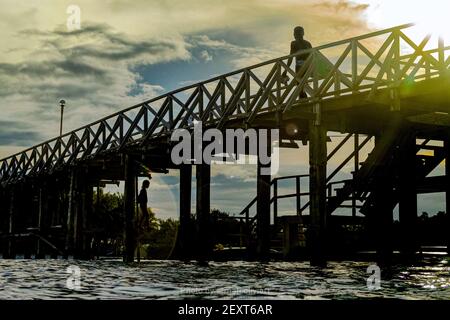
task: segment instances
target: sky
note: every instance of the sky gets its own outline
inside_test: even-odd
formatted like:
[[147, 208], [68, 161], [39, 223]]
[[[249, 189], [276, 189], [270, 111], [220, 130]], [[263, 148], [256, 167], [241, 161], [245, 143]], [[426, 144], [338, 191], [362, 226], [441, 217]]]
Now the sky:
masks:
[[[436, 33], [441, 32], [445, 39], [450, 39], [447, 22], [450, 3], [445, 0], [413, 0], [228, 0], [224, 1], [212, 0], [106, 0], [102, 1], [74, 0], [69, 1], [55, 0], [0, 0], [0, 159], [57, 135], [59, 128], [59, 99], [67, 100], [64, 124], [65, 131], [74, 129], [126, 107], [185, 85], [272, 58], [288, 54], [293, 26], [304, 25], [307, 39], [317, 45], [355, 36], [375, 30], [411, 22], [420, 22], [411, 35], [419, 37], [428, 32]], [[236, 213], [256, 194], [255, 170], [253, 166], [213, 166], [212, 207]], [[150, 203], [159, 218], [177, 217], [178, 187], [178, 173], [173, 171], [168, 175], [155, 175], [150, 190]], [[307, 173], [307, 148], [283, 151], [282, 158], [284, 164], [278, 175]], [[68, 31], [66, 24], [69, 15], [66, 11], [69, 5], [77, 5], [81, 11], [81, 30]], [[423, 198], [420, 205], [431, 212], [443, 209], [441, 194]], [[285, 206], [290, 213], [295, 205], [288, 201]]]

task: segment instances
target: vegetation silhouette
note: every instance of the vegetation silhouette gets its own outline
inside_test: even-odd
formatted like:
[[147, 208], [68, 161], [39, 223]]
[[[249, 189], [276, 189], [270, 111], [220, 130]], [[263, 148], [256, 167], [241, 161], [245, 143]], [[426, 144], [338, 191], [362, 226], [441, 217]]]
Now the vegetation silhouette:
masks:
[[[92, 253], [94, 257], [107, 256], [121, 256], [124, 249], [123, 227], [124, 223], [123, 207], [124, 203], [123, 195], [119, 193], [105, 193], [101, 188], [99, 194], [94, 193], [93, 210], [94, 214], [91, 220], [92, 239], [91, 244]], [[175, 246], [179, 225], [179, 221], [171, 218], [167, 219], [157, 218], [154, 211], [148, 207], [148, 223], [141, 223], [142, 216], [137, 216], [135, 220], [137, 233], [137, 237], [139, 242], [139, 256], [143, 259], [169, 259]], [[210, 216], [211, 233], [213, 234], [213, 242], [215, 250], [218, 251], [233, 247], [241, 246], [242, 242], [240, 235], [243, 225], [236, 219], [231, 217], [229, 213], [223, 212], [217, 209], [212, 209]], [[143, 212], [136, 207], [136, 212], [140, 215]], [[193, 214], [191, 219], [195, 220], [195, 214]], [[143, 225], [148, 225], [150, 228], [144, 228]]]

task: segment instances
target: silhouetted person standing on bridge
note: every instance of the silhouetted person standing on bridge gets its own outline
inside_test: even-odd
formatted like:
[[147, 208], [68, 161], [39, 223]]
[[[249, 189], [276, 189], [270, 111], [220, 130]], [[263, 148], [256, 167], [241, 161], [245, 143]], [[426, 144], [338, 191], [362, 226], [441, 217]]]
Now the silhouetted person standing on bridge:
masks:
[[[307, 50], [312, 48], [311, 43], [304, 39], [304, 28], [300, 26], [294, 27], [294, 36], [295, 40], [291, 42], [290, 55], [296, 54], [303, 50]], [[295, 57], [296, 62], [295, 66], [295, 70], [299, 78], [303, 77], [305, 72], [299, 73], [303, 65], [304, 65], [310, 54], [309, 52], [307, 53], [300, 54]], [[307, 98], [306, 93], [302, 90], [300, 93], [300, 98]], [[289, 57], [287, 65], [290, 66], [292, 63], [293, 57]], [[287, 72], [285, 71], [282, 77], [286, 79]]]
[[[150, 185], [150, 181], [148, 180], [144, 180], [142, 184], [142, 187], [139, 194], [137, 199], [141, 213], [141, 217], [139, 225], [140, 227], [145, 229], [149, 229], [149, 221], [148, 204], [147, 189], [148, 189]], [[151, 179], [151, 176], [148, 178]]]

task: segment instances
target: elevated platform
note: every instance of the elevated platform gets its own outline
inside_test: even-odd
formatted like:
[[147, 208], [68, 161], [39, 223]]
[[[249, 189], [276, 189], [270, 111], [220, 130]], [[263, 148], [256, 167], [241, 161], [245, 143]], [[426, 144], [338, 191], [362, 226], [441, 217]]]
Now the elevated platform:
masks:
[[[199, 260], [206, 259], [211, 252], [211, 236], [209, 228], [211, 167], [208, 163], [175, 165], [171, 160], [171, 136], [177, 129], [194, 130], [194, 123], [201, 122], [203, 129], [214, 128], [222, 131], [231, 128], [261, 128], [280, 129], [280, 139], [290, 140], [285, 146], [292, 146], [299, 140], [309, 145], [309, 192], [301, 191], [300, 176], [295, 176], [296, 190], [291, 196], [296, 198], [296, 212], [299, 216], [308, 208], [312, 264], [320, 265], [326, 260], [323, 254], [330, 217], [338, 208], [350, 208], [355, 218], [358, 210], [370, 220], [372, 237], [379, 245], [378, 252], [385, 258], [391, 253], [389, 233], [393, 208], [399, 203], [405, 251], [415, 251], [414, 220], [417, 216], [417, 192], [445, 191], [447, 195], [447, 208], [450, 212], [450, 169], [447, 165], [445, 177], [431, 178], [427, 177], [441, 162], [450, 160], [450, 48], [441, 40], [432, 45], [428, 36], [417, 44], [407, 36], [409, 24], [317, 47], [245, 68], [179, 89], [141, 103], [13, 155], [0, 161], [0, 232], [16, 234], [32, 226], [41, 230], [55, 223], [62, 225], [65, 239], [60, 239], [67, 253], [84, 254], [89, 244], [89, 235], [83, 233], [91, 216], [93, 187], [105, 180], [124, 181], [125, 261], [133, 261], [136, 235], [134, 225], [137, 177], [148, 174], [148, 170], [163, 173], [172, 168], [180, 171], [180, 213], [179, 252], [187, 256], [196, 255]], [[243, 210], [246, 232], [249, 238], [254, 234], [259, 258], [264, 259], [270, 251], [271, 203], [276, 207], [278, 196], [271, 197], [271, 186], [279, 182], [260, 172], [271, 165], [258, 162], [256, 198]], [[351, 153], [331, 174], [327, 175], [327, 162], [343, 147], [342, 142], [331, 152], [327, 149], [330, 131], [348, 134], [343, 141], [355, 141]], [[191, 200], [192, 192], [192, 168], [196, 165], [196, 228], [192, 228]], [[336, 175], [353, 160], [352, 180], [336, 181]], [[359, 161], [359, 152], [373, 138], [375, 146], [364, 161]], [[308, 56], [305, 62], [297, 71], [290, 65], [296, 55]], [[12, 255], [15, 243], [9, 242], [2, 246]], [[427, 143], [431, 140], [439, 140], [444, 145], [439, 148]], [[433, 155], [425, 156], [417, 154], [420, 149], [428, 149]], [[248, 208], [255, 204], [257, 214], [251, 217]], [[301, 196], [307, 196], [309, 201], [300, 205]], [[364, 141], [359, 142], [359, 135], [364, 136]], [[194, 250], [193, 245], [195, 241], [199, 248]], [[417, 139], [426, 141], [417, 145]]]

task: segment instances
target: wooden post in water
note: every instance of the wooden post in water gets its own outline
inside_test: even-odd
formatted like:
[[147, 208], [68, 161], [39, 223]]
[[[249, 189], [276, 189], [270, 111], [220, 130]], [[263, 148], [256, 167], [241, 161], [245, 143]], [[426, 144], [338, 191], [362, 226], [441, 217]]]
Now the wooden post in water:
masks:
[[[21, 194], [23, 198], [21, 200], [21, 208], [19, 212], [23, 215], [18, 219], [21, 221], [20, 232], [25, 232], [25, 233], [36, 231], [32, 230], [37, 226], [36, 214], [35, 195], [37, 190], [35, 181], [29, 180], [22, 185], [22, 190]], [[21, 253], [25, 259], [30, 259], [35, 252], [35, 240], [32, 236], [28, 236], [23, 238], [21, 237]]]
[[7, 257], [10, 258], [15, 258], [15, 238], [13, 238], [14, 226], [15, 203], [15, 188], [16, 187], [12, 186], [11, 185], [10, 190], [9, 199], [10, 197], [9, 204], [8, 227], [8, 231], [9, 235], [8, 240]]
[[65, 250], [65, 254], [67, 257], [73, 253], [74, 245], [74, 234], [75, 236], [74, 227], [74, 215], [76, 211], [76, 177], [75, 170], [71, 170], [70, 174], [68, 200], [68, 206], [66, 220], [66, 235]]
[[83, 172], [78, 175], [76, 182], [76, 202], [74, 205], [74, 226], [73, 237], [74, 253], [77, 258], [85, 258], [88, 256], [86, 251], [87, 247], [86, 233], [88, 212], [91, 210], [92, 204], [92, 186], [90, 185], [87, 177], [89, 176], [86, 168], [83, 168]]
[[180, 172], [180, 215], [179, 222], [180, 220], [178, 241], [177, 245], [179, 250], [178, 254], [179, 258], [185, 260], [189, 260], [192, 256], [192, 242], [191, 240], [192, 234], [190, 234], [191, 228], [191, 194], [192, 172], [192, 165], [180, 165]]
[[[266, 139], [265, 144], [260, 141], [258, 143], [258, 153], [257, 176], [257, 232], [257, 254], [260, 260], [268, 260], [270, 257], [270, 242], [271, 238], [270, 221], [270, 208], [271, 186], [271, 176], [270, 172], [271, 166], [271, 162], [269, 159], [268, 163], [263, 163], [261, 157], [262, 151], [267, 157], [271, 158], [271, 139], [270, 134], [265, 137], [259, 136], [258, 139]], [[265, 150], [260, 149], [262, 145]], [[270, 130], [266, 131], [270, 133]]]
[[309, 153], [310, 169], [310, 215], [309, 236], [307, 240], [309, 248], [311, 265], [323, 267], [326, 266], [326, 229], [327, 225], [326, 196], [327, 152], [327, 131], [320, 120], [320, 104], [314, 105], [314, 112], [317, 118], [310, 125], [309, 131], [310, 139]]
[[[39, 185], [38, 190], [38, 216], [37, 227], [37, 231], [39, 235], [42, 235], [43, 220], [44, 208], [44, 192], [45, 188], [43, 187], [44, 183], [45, 182], [41, 182]], [[36, 245], [36, 258], [41, 258], [42, 256], [42, 244], [40, 239], [38, 237]]]
[[212, 245], [210, 229], [210, 188], [211, 170], [211, 166], [207, 164], [201, 164], [196, 166], [196, 178], [197, 182], [196, 197], [196, 209], [197, 215], [198, 233], [197, 258], [200, 262], [204, 262], [208, 261], [212, 250]]
[[296, 185], [296, 213], [299, 217], [302, 214], [301, 209], [301, 194], [300, 196], [301, 190], [301, 182], [300, 177], [296, 177], [295, 179]]
[[[1, 233], [5, 233], [6, 229], [5, 230], [6, 224], [6, 219], [8, 216], [8, 202], [6, 198], [6, 191], [4, 187], [0, 184], [0, 231]], [[4, 238], [0, 238], [0, 255], [7, 257], [6, 256], [6, 247], [5, 243]]]
[[277, 225], [278, 219], [278, 179], [275, 179], [273, 183], [273, 191], [274, 189], [273, 196], [273, 211], [274, 221], [274, 225]]
[[392, 235], [393, 221], [392, 199], [391, 199], [393, 191], [391, 181], [391, 177], [386, 174], [382, 173], [382, 181], [378, 182], [374, 193], [375, 205], [374, 205], [376, 240], [377, 260], [380, 265], [390, 265], [392, 261], [393, 247], [392, 241], [393, 239]]
[[124, 262], [134, 262], [134, 255], [136, 247], [136, 235], [135, 224], [134, 222], [136, 197], [135, 192], [135, 170], [133, 160], [130, 155], [125, 155], [125, 188], [124, 192], [125, 230], [125, 247]]
[[[353, 176], [354, 178], [357, 174], [359, 170], [359, 153], [360, 155], [359, 147], [360, 143], [359, 142], [359, 134], [354, 134], [354, 149], [355, 153], [354, 160], [354, 169]], [[352, 194], [352, 217], [354, 218], [354, 222], [357, 215], [357, 209], [356, 204], [357, 206], [356, 194], [354, 191]]]
[[[140, 223], [142, 217], [140, 217], [140, 209], [138, 209], [136, 204], [135, 209], [135, 216], [136, 236], [136, 259], [138, 263], [140, 263], [141, 257], [141, 241], [143, 229], [142, 231]], [[136, 197], [139, 193], [138, 184], [138, 178], [136, 175], [134, 178], [134, 187]]]
[[445, 197], [446, 201], [446, 223], [447, 221], [446, 229], [447, 251], [448, 255], [450, 255], [450, 137], [447, 137], [445, 141], [444, 140], [445, 156], [446, 154], [445, 161], [445, 181], [446, 193]]
[[[393, 210], [392, 206], [393, 184], [392, 170], [389, 170], [389, 164], [385, 156], [378, 162], [374, 164], [377, 167], [373, 193], [373, 206], [371, 214], [373, 219], [374, 227], [373, 237], [375, 238], [375, 243], [377, 255], [377, 262], [381, 265], [390, 265], [392, 261], [393, 247], [392, 241], [393, 239]], [[383, 132], [383, 136], [376, 136], [375, 141], [375, 146], [379, 145], [381, 148], [386, 147], [381, 144], [392, 143], [392, 139], [387, 136], [393, 132], [389, 131]]]
[[76, 182], [74, 191], [73, 208], [73, 231], [72, 235], [73, 247], [72, 254], [73, 252], [74, 257], [79, 258], [80, 256], [80, 244], [82, 221], [83, 211], [84, 207], [83, 190], [85, 182], [85, 175], [80, 171], [77, 172]]
[[[52, 223], [52, 213], [55, 207], [55, 204], [51, 205], [49, 202], [52, 198], [54, 203], [56, 201], [54, 196], [55, 190], [54, 183], [46, 179], [40, 183], [39, 192], [39, 202], [38, 225], [38, 234], [44, 237], [47, 237]], [[36, 258], [44, 258], [49, 252], [49, 246], [42, 241], [38, 239], [38, 245], [37, 247]]]
[[[53, 232], [55, 226], [63, 227], [64, 221], [64, 215], [62, 214], [64, 197], [66, 196], [67, 190], [64, 182], [60, 180], [51, 179], [47, 180], [47, 185], [46, 198], [44, 204], [44, 222], [45, 220], [44, 226], [45, 234], [47, 235]], [[65, 246], [65, 239], [61, 239], [56, 243], [55, 243], [60, 250], [63, 251]], [[49, 250], [48, 254], [52, 257], [56, 258], [58, 254], [55, 250]]]
[[93, 212], [93, 187], [92, 182], [87, 182], [85, 186], [84, 206], [82, 220], [82, 258], [89, 259], [91, 256], [90, 244], [91, 240], [91, 234], [90, 225], [89, 221], [92, 216]]
[[400, 234], [401, 240], [401, 252], [407, 257], [412, 257], [418, 248], [417, 229], [417, 195], [415, 174], [416, 172], [416, 140], [415, 136], [411, 136], [405, 141], [403, 145], [399, 146], [399, 160], [397, 163], [397, 167], [399, 171], [399, 216], [401, 232]]

